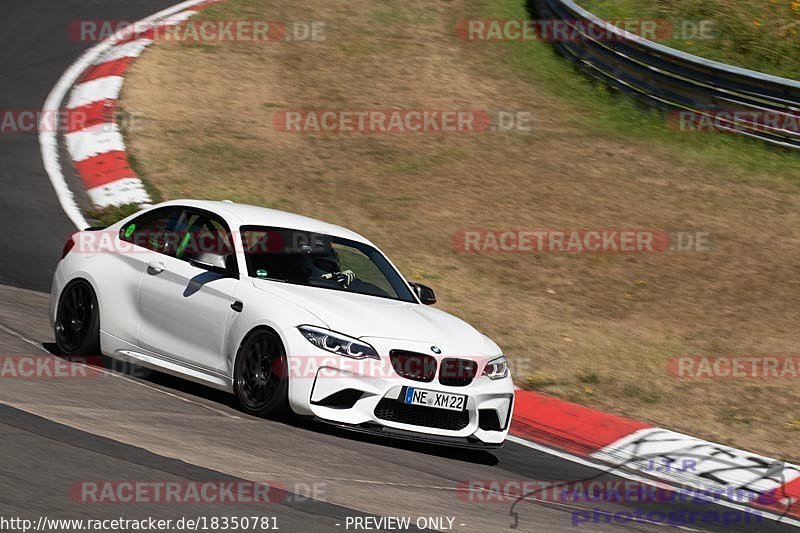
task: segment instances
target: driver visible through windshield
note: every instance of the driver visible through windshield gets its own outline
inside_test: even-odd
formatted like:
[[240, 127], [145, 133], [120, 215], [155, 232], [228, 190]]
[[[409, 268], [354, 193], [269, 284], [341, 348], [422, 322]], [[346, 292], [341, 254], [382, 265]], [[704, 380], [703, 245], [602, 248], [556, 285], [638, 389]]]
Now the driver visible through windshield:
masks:
[[254, 278], [356, 293], [411, 302], [416, 302], [410, 291], [400, 276], [379, 251], [364, 243], [328, 235], [291, 229], [248, 226], [241, 229], [249, 276]]

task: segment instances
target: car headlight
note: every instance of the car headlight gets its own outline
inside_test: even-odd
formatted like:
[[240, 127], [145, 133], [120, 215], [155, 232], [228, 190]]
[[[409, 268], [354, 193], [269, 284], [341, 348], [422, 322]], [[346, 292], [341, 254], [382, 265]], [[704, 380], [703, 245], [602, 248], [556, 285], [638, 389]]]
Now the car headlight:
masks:
[[509, 375], [509, 371], [507, 359], [503, 356], [499, 357], [489, 361], [484, 369], [483, 374], [493, 380], [501, 379], [506, 377]]
[[364, 359], [369, 358], [376, 359], [380, 359], [376, 350], [370, 345], [357, 339], [335, 332], [326, 329], [313, 326], [304, 325], [298, 327], [303, 336], [311, 343], [321, 349], [344, 356], [356, 359]]

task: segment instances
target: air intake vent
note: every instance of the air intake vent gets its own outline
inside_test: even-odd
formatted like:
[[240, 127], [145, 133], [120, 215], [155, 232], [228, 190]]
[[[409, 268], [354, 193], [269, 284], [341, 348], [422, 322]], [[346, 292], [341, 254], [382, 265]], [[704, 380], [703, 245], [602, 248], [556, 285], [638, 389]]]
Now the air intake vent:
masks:
[[461, 387], [469, 385], [476, 376], [478, 364], [473, 360], [448, 358], [442, 360], [441, 367], [439, 374], [439, 382], [443, 385], [455, 387]]
[[481, 409], [479, 412], [479, 425], [480, 429], [488, 431], [502, 431], [503, 429], [500, 424], [499, 418], [495, 409]]
[[374, 412], [376, 417], [380, 419], [398, 423], [455, 431], [461, 430], [469, 425], [469, 412], [465, 410], [460, 412], [423, 406], [408, 405], [393, 399], [383, 398], [378, 404]]
[[328, 396], [317, 402], [312, 402], [316, 405], [341, 409], [347, 409], [352, 408], [355, 404], [363, 395], [363, 391], [352, 389], [344, 389]]
[[437, 362], [435, 358], [430, 355], [400, 350], [391, 350], [390, 357], [393, 368], [397, 374], [408, 379], [424, 382], [431, 382], [435, 378], [437, 367]]

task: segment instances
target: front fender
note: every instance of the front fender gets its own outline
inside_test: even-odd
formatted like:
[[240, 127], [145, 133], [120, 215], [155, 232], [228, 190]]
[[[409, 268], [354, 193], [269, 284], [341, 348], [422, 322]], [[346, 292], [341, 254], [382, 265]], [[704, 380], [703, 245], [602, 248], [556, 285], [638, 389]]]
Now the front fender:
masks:
[[[300, 306], [285, 298], [255, 289], [245, 279], [239, 299], [244, 303], [242, 313], [233, 322], [229, 331], [225, 348], [225, 367], [223, 371], [233, 382], [236, 357], [239, 349], [247, 336], [256, 329], [266, 327], [276, 332], [281, 340], [289, 358], [305, 349], [304, 343], [308, 344], [308, 349], [312, 348], [295, 327], [304, 324], [313, 324], [322, 327], [329, 327], [314, 315]], [[311, 414], [307, 406], [313, 379], [289, 379], [289, 399], [292, 409], [298, 414]]]

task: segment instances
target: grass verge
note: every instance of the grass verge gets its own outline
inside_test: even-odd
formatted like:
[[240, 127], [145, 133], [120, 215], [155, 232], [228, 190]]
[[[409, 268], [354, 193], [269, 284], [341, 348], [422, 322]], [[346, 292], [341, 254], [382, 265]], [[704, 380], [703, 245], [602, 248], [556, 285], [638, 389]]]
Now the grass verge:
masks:
[[[581, 0], [582, 7], [607, 20], [643, 19], [653, 19], [670, 23], [674, 31], [660, 42], [665, 45], [707, 58], [791, 79], [800, 80], [800, 0], [732, 0], [712, 2], [700, 0]], [[696, 31], [700, 21], [710, 21], [708, 36]]]

